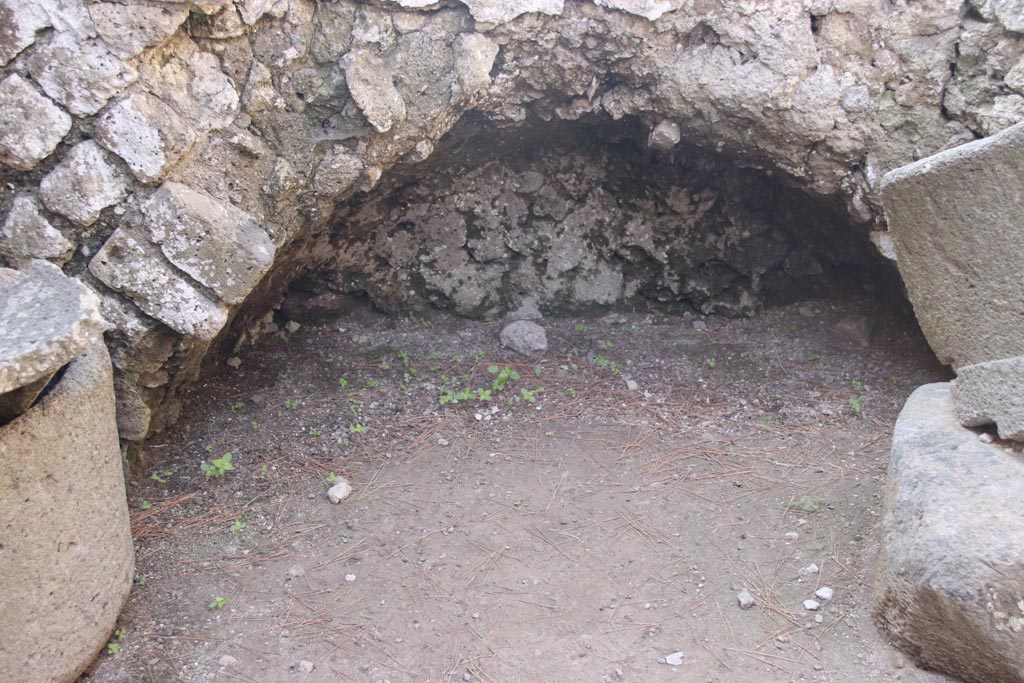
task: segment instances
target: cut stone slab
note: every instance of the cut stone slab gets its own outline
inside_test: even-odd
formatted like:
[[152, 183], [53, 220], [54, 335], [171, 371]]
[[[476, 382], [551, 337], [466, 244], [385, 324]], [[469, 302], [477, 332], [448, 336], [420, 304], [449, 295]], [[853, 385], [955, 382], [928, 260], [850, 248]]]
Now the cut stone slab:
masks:
[[90, 272], [111, 288], [125, 294], [147, 314], [155, 318], [181, 334], [205, 341], [212, 340], [228, 320], [225, 308], [206, 297], [163, 260], [154, 248], [148, 246], [145, 239], [131, 234], [127, 228], [118, 228], [89, 263]]
[[881, 192], [900, 271], [922, 330], [940, 360], [958, 367], [1024, 355], [1024, 272], [1019, 261], [1024, 245], [1024, 122], [993, 136], [946, 151], [889, 172], [882, 180]]
[[108, 325], [101, 315], [99, 297], [81, 282], [64, 275], [60, 268], [45, 261], [36, 260], [24, 272], [24, 277], [0, 289], [0, 357], [0, 395], [48, 378], [78, 355], [87, 347], [101, 338]]
[[975, 683], [1021, 683], [1024, 679], [1024, 506], [1024, 459], [997, 445], [980, 442], [975, 433], [959, 424], [955, 415], [949, 382], [920, 386], [906, 402], [894, 429], [883, 522], [883, 545], [875, 615], [881, 628], [920, 665]]
[[26, 267], [35, 259], [44, 259], [53, 261], [62, 266], [71, 256], [74, 246], [62, 233], [55, 229], [41, 213], [38, 201], [31, 194], [22, 194], [15, 197], [0, 232], [0, 256], [11, 265], [19, 268]]
[[52, 388], [34, 407], [8, 424], [0, 426], [0, 518], [3, 524], [3, 550], [0, 554], [0, 634], [0, 679], [21, 683], [73, 683], [107, 643], [131, 586], [134, 570], [133, 547], [114, 412], [111, 363], [105, 346], [97, 339], [75, 358]]
[[177, 182], [166, 182], [151, 196], [142, 209], [146, 226], [153, 243], [158, 244], [169, 261], [203, 285], [215, 292], [223, 301], [233, 304], [241, 303], [273, 263], [276, 247], [251, 215], [230, 204]]
[[159, 179], [195, 142], [196, 136], [176, 112], [159, 99], [146, 93], [135, 93], [116, 103], [97, 119], [96, 126], [96, 140], [104, 147], [124, 160], [140, 182], [152, 182]]
[[369, 123], [379, 132], [387, 132], [406, 119], [406, 105], [401, 95], [393, 84], [391, 72], [380, 58], [364, 50], [352, 50], [343, 59], [347, 86], [355, 102]]
[[161, 4], [161, 6], [149, 6], [135, 3], [125, 4], [114, 2], [97, 2], [89, 5], [88, 9], [96, 31], [111, 53], [123, 59], [129, 59], [137, 56], [150, 47], [156, 46], [172, 36], [188, 16], [188, 4]]
[[70, 33], [57, 33], [49, 42], [35, 50], [27, 62], [30, 74], [47, 95], [77, 116], [91, 116], [100, 110], [113, 96], [138, 79], [138, 71], [109, 52], [101, 42], [95, 40], [79, 41]]
[[97, 220], [104, 209], [121, 201], [128, 194], [129, 182], [127, 175], [110, 160], [106, 152], [93, 140], [87, 140], [75, 146], [54, 170], [44, 177], [40, 184], [40, 198], [47, 208], [68, 218], [79, 226], [89, 226]]
[[964, 426], [977, 427], [989, 424], [996, 424], [1000, 438], [1024, 442], [1024, 357], [1016, 357], [961, 367], [953, 384], [953, 393], [958, 417]]
[[542, 353], [547, 350], [547, 342], [545, 329], [538, 324], [528, 320], [518, 320], [505, 325], [500, 334], [500, 341], [501, 345], [525, 356], [534, 356]]
[[0, 121], [4, 121], [4, 125], [0, 126], [0, 161], [20, 170], [29, 170], [50, 154], [70, 130], [72, 123], [71, 117], [17, 74], [12, 74], [0, 82]]

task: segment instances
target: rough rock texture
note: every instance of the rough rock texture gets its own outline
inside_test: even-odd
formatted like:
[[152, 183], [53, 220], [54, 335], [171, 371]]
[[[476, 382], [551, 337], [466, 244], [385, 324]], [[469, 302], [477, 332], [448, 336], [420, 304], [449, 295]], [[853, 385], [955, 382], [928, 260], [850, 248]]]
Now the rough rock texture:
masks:
[[0, 395], [50, 376], [89, 346], [99, 340], [108, 325], [99, 312], [100, 302], [96, 294], [81, 283], [64, 275], [59, 268], [45, 261], [34, 261], [24, 272], [24, 278], [0, 288], [0, 360]]
[[27, 267], [33, 259], [44, 259], [53, 261], [60, 265], [70, 258], [74, 245], [69, 241], [42, 215], [38, 201], [30, 194], [21, 194], [14, 198], [0, 232], [0, 257], [12, 266], [19, 268]]
[[534, 356], [545, 353], [548, 346], [546, 333], [543, 327], [536, 323], [526, 320], [516, 320], [505, 326], [500, 333], [500, 341], [501, 345], [525, 356]]
[[1024, 248], [1024, 124], [1019, 124], [995, 136], [946, 151], [890, 172], [882, 181], [882, 195], [901, 272], [921, 328], [940, 360], [958, 367], [1024, 355], [1024, 271], [1019, 260]]
[[125, 174], [93, 140], [87, 140], [76, 145], [53, 171], [43, 178], [40, 184], [40, 198], [47, 208], [66, 217], [78, 226], [88, 226], [94, 224], [104, 209], [124, 199], [128, 190], [128, 180]]
[[133, 549], [115, 418], [111, 366], [107, 349], [96, 342], [72, 362], [53, 389], [29, 411], [0, 429], [0, 523], [3, 529], [3, 550], [0, 554], [0, 609], [5, 617], [0, 624], [0, 680], [24, 683], [69, 683], [75, 680], [107, 642], [132, 582], [134, 566]]
[[1004, 359], [960, 367], [953, 385], [953, 393], [958, 417], [963, 425], [973, 427], [996, 423], [1000, 438], [1024, 442], [1024, 356]]
[[[874, 0], [772, 3], [664, 0], [471, 0], [442, 3], [412, 0], [385, 3], [248, 0], [183, 3], [126, 3], [73, 0], [0, 0], [0, 209], [0, 226], [26, 205], [14, 197], [40, 195], [40, 182], [91, 138], [110, 155], [106, 161], [129, 177], [126, 196], [104, 207], [78, 210], [54, 201], [35, 212], [74, 247], [66, 268], [100, 293], [116, 329], [108, 336], [119, 375], [151, 406], [157, 427], [172, 413], [179, 386], [195, 377], [205, 356], [236, 344], [294, 280], [335, 259], [353, 195], [377, 192], [400, 174], [414, 182], [419, 162], [457, 154], [462, 144], [484, 149], [489, 140], [445, 137], [470, 109], [494, 127], [493, 142], [520, 126], [562, 122], [634, 127], [655, 152], [686, 162], [682, 149], [697, 149], [808, 196], [808, 206], [841, 208], [846, 220], [833, 222], [838, 246], [880, 229], [878, 181], [891, 168], [1024, 120], [1019, 2], [1015, 0], [936, 0], [926, 3], [879, 3]], [[651, 267], [650, 283], [679, 274], [653, 297], [672, 294], [701, 307], [742, 295], [767, 296], [773, 285], [753, 277], [762, 264], [726, 262], [746, 247], [700, 241], [667, 263], [629, 248], [618, 271], [605, 269], [610, 251], [597, 230], [582, 259], [554, 278], [556, 291], [582, 291], [581, 300], [611, 300]], [[232, 284], [216, 280], [197, 255], [166, 250], [150, 233], [144, 208], [163, 182], [177, 182], [243, 212], [245, 225], [258, 225], [275, 247], [269, 268], [257, 256]], [[597, 192], [536, 190], [567, 221], [599, 208]], [[658, 198], [645, 209], [625, 205], [614, 215], [631, 220], [632, 241], [657, 246], [646, 225], [667, 226]], [[11, 266], [30, 254], [62, 260], [68, 248], [36, 220], [36, 233], [55, 237], [52, 247], [3, 245], [0, 265]], [[506, 271], [467, 259], [462, 246], [455, 250], [462, 276], [500, 291]], [[440, 265], [435, 261], [411, 278], [423, 293], [473, 308], [467, 296], [418, 280]], [[203, 253], [238, 255], [240, 232], [212, 232]], [[466, 244], [482, 254], [499, 242], [489, 232], [468, 226]], [[519, 263], [546, 257], [543, 248], [512, 241]], [[362, 278], [391, 277], [388, 262], [364, 262]], [[699, 292], [719, 271], [731, 279], [721, 294]], [[720, 262], [703, 272], [688, 255], [703, 250]], [[577, 260], [570, 244], [549, 259], [565, 266]], [[532, 229], [564, 220], [530, 212]], [[743, 235], [744, 229], [719, 223], [717, 236]], [[618, 246], [627, 227], [605, 221]], [[793, 262], [789, 270], [813, 269], [812, 261]]]
[[894, 432], [885, 508], [883, 548], [876, 615], [880, 625], [918, 664], [976, 683], [1018, 683], [1024, 680], [1024, 515], [1020, 503], [1024, 494], [1024, 461], [1017, 455], [996, 445], [981, 442], [975, 433], [959, 425], [953, 410], [949, 383], [924, 385], [911, 395], [899, 417]]

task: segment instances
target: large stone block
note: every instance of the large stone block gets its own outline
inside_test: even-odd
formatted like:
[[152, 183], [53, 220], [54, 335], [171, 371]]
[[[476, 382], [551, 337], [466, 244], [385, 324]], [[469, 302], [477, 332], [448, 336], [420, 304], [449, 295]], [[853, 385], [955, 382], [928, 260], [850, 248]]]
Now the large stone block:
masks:
[[16, 196], [12, 202], [7, 216], [0, 231], [0, 257], [16, 268], [26, 267], [33, 259], [44, 259], [53, 261], [61, 265], [70, 258], [74, 245], [64, 237], [62, 233], [55, 229], [41, 213], [38, 201], [31, 194], [21, 194]]
[[135, 93], [115, 103], [96, 122], [96, 138], [99, 143], [125, 161], [137, 179], [143, 182], [151, 182], [159, 179], [196, 141], [196, 135], [174, 110], [158, 98], [146, 93]]
[[49, 17], [42, 7], [34, 3], [21, 0], [0, 0], [0, 66], [4, 66], [35, 41], [37, 33], [51, 25]]
[[156, 249], [147, 245], [146, 240], [133, 234], [127, 228], [118, 228], [89, 263], [90, 272], [113, 289], [124, 293], [136, 303], [142, 310], [181, 334], [203, 340], [212, 340], [226, 323], [227, 313], [224, 307], [209, 299], [164, 261]]
[[40, 182], [40, 199], [50, 210], [63, 215], [80, 226], [89, 226], [97, 220], [104, 209], [120, 201], [126, 196], [129, 189], [128, 177], [122, 170], [112, 163], [105, 151], [92, 139], [77, 144], [53, 171]]
[[976, 683], [1021, 683], [1024, 679], [1024, 506], [1024, 460], [1000, 446], [981, 442], [975, 433], [957, 424], [948, 382], [920, 387], [909, 398], [898, 419], [894, 431], [883, 524], [884, 535], [876, 614], [880, 627], [919, 664]]
[[347, 86], [354, 100], [369, 123], [379, 132], [387, 132], [405, 120], [407, 112], [405, 102], [393, 83], [393, 75], [381, 59], [366, 51], [356, 50], [347, 54], [343, 59]]
[[38, 48], [28, 60], [29, 72], [49, 96], [77, 116], [90, 116], [96, 113], [117, 93], [138, 79], [138, 72], [131, 66], [110, 53], [101, 42], [93, 40], [80, 42], [69, 33], [58, 33], [46, 44]]
[[130, 59], [142, 53], [145, 49], [159, 44], [172, 36], [188, 16], [188, 5], [163, 3], [159, 7], [135, 3], [126, 4], [117, 2], [96, 2], [89, 5], [88, 9], [97, 33], [112, 53], [123, 59]]
[[0, 127], [0, 162], [8, 164], [19, 170], [29, 170], [50, 154], [70, 130], [72, 123], [71, 117], [17, 74], [12, 74], [0, 82], [0, 121], [4, 122]]
[[971, 427], [996, 423], [1000, 438], [1024, 441], [1024, 357], [1016, 357], [961, 367], [953, 384], [953, 392], [957, 414], [962, 424]]
[[143, 208], [146, 226], [154, 243], [158, 244], [169, 261], [200, 283], [214, 291], [224, 302], [240, 304], [274, 262], [275, 246], [252, 216], [232, 205], [178, 183], [167, 182], [147, 201]]
[[0, 523], [2, 546], [0, 561], [0, 680], [21, 683], [69, 683], [75, 680], [106, 644], [131, 586], [134, 568], [133, 549], [116, 424], [110, 359], [102, 342], [95, 342], [73, 361], [51, 391], [26, 413], [0, 428]]
[[946, 151], [892, 171], [883, 178], [881, 192], [901, 272], [921, 328], [940, 361], [960, 367], [1024, 354], [1024, 269], [1021, 265], [1024, 243], [1024, 122], [996, 135]]

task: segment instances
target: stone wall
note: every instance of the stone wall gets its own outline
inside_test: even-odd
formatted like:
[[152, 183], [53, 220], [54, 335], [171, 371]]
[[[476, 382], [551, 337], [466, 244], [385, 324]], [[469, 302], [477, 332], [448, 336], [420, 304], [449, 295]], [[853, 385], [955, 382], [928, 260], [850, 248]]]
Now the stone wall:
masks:
[[773, 3], [733, 0], [595, 0], [328, 2], [305, 0], [212, 0], [207, 3], [59, 0], [0, 0], [0, 265], [22, 267], [32, 258], [49, 259], [97, 290], [115, 330], [108, 335], [117, 372], [122, 435], [138, 439], [174, 415], [174, 398], [212, 349], [233, 342], [230, 323], [245, 307], [264, 306], [289, 282], [296, 264], [328, 262], [330, 241], [317, 238], [355, 192], [370, 193], [386, 173], [422, 164], [465, 111], [474, 109], [497, 126], [592, 117], [636, 121], [650, 130], [654, 148], [671, 148], [679, 139], [771, 173], [814, 197], [834, 197], [855, 224], [885, 227], [878, 217], [877, 184], [882, 174], [899, 165], [1024, 120], [1024, 24], [1016, 0], [947, 1], [814, 0]]

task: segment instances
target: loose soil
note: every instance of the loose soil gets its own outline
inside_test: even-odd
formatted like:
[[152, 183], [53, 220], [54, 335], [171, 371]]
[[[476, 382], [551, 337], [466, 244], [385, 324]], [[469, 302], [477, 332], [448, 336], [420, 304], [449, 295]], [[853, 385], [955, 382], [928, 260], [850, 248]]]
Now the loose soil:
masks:
[[[617, 312], [606, 317], [545, 319], [550, 351], [529, 361], [497, 346], [500, 324], [445, 318], [389, 318], [362, 309], [336, 322], [265, 336], [231, 368], [197, 386], [176, 429], [147, 444], [144, 462], [132, 470], [129, 496], [137, 553], [137, 580], [110, 650], [101, 655], [81, 683], [409, 681], [684, 681], [745, 683], [783, 681], [936, 683], [950, 680], [918, 669], [885, 643], [872, 622], [871, 604], [891, 428], [906, 395], [923, 383], [948, 379], [911, 322], [862, 302], [809, 301], [741, 320]], [[836, 321], [857, 312], [874, 320], [873, 344], [864, 350], [829, 333]], [[350, 480], [355, 493], [336, 506], [325, 495], [335, 476]], [[234, 469], [209, 480], [199, 466], [229, 452]], [[440, 402], [442, 395], [481, 388], [491, 390], [490, 401]], [[823, 585], [834, 589], [835, 598], [813, 613], [802, 605]], [[757, 605], [742, 611], [736, 595], [746, 589]], [[504, 388], [493, 386], [508, 366]], [[681, 651], [680, 665], [664, 663]]]

